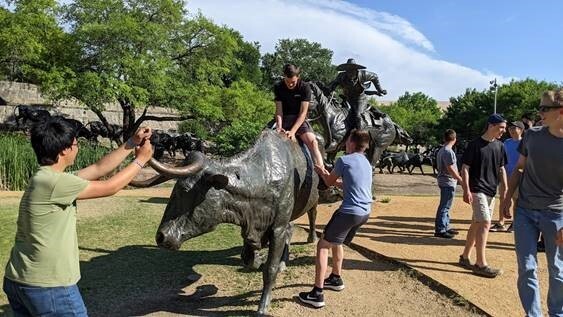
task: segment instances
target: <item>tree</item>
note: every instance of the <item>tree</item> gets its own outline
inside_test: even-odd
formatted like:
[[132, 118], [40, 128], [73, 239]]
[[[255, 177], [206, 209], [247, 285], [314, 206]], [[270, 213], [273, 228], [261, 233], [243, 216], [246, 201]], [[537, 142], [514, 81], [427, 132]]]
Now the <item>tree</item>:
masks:
[[[439, 123], [439, 130], [442, 131], [448, 128], [454, 129], [457, 133], [459, 139], [470, 140], [480, 135], [485, 127], [488, 116], [493, 112], [494, 96], [494, 91], [478, 91], [474, 89], [467, 89], [463, 95], [450, 98], [450, 106]], [[556, 83], [550, 83], [543, 81], [538, 81], [531, 79], [527, 79], [519, 81], [512, 81], [508, 84], [504, 84], [498, 87], [497, 106], [497, 112], [503, 114], [509, 121], [519, 120], [522, 114], [532, 112], [536, 112], [542, 92], [557, 87]]]
[[227, 89], [223, 89], [221, 99], [224, 106], [223, 111], [229, 114], [229, 124], [222, 129], [216, 139], [220, 155], [232, 155], [248, 148], [253, 142], [269, 121], [273, 118], [275, 110], [271, 94], [258, 89], [257, 87], [246, 81], [240, 81], [235, 83]]
[[217, 26], [200, 14], [188, 19], [184, 0], [77, 0], [64, 7], [64, 20], [69, 30], [68, 58], [64, 62], [68, 69], [62, 76], [43, 76], [42, 87], [46, 93], [56, 99], [74, 97], [95, 112], [104, 124], [109, 125], [102, 113], [106, 104], [117, 102], [123, 110], [123, 123], [124, 139], [129, 136], [145, 117], [135, 122], [135, 112], [138, 107], [162, 106], [175, 108], [184, 113], [184, 117], [163, 119], [182, 119], [196, 117], [200, 120], [220, 121], [224, 119], [220, 98], [222, 89], [241, 79], [260, 81], [259, 70], [259, 53], [257, 43], [246, 43], [239, 33], [229, 28]]
[[0, 42], [3, 46], [0, 50], [0, 77], [12, 81], [19, 81], [31, 83], [39, 83], [45, 77], [61, 77], [60, 73], [66, 71], [63, 61], [67, 36], [57, 22], [57, 15], [60, 8], [55, 0], [18, 0], [8, 2], [13, 4], [13, 11], [8, 10], [8, 8], [0, 7]]
[[316, 80], [326, 83], [325, 84], [333, 80], [336, 74], [336, 67], [331, 63], [333, 52], [329, 49], [323, 48], [319, 43], [311, 42], [305, 39], [280, 39], [275, 47], [275, 52], [265, 54], [262, 58], [262, 71], [264, 78], [263, 84], [266, 88], [271, 89], [276, 81], [281, 77], [283, 66], [288, 63], [292, 63], [301, 68], [301, 76], [305, 81]]
[[413, 139], [414, 145], [424, 145], [437, 143], [436, 134], [435, 130], [438, 122], [442, 114], [436, 101], [432, 98], [420, 92], [412, 94], [407, 92], [398, 98], [397, 102], [390, 105], [381, 107], [381, 110], [389, 115], [393, 120], [396, 123], [408, 132]]

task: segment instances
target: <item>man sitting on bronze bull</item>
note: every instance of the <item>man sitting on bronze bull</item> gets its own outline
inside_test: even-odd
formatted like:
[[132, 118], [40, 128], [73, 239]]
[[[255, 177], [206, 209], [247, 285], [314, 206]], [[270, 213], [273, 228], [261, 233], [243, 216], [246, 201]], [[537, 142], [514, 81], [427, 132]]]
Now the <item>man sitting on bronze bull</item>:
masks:
[[310, 86], [299, 78], [300, 69], [296, 66], [292, 64], [286, 64], [283, 69], [283, 80], [275, 84], [274, 89], [276, 111], [275, 116], [276, 128], [278, 132], [285, 133], [289, 139], [294, 140], [297, 135], [308, 148], [313, 158], [315, 167], [320, 171], [325, 172], [324, 160], [319, 149], [317, 140], [311, 126], [306, 120], [310, 101], [311, 101], [311, 90]]

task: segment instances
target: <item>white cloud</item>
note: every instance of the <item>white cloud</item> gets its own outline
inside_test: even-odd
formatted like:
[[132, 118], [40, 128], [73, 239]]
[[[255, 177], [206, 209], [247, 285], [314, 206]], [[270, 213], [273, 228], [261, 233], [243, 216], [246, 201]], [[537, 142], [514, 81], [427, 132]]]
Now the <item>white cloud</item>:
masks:
[[406, 20], [398, 16], [361, 7], [342, 0], [308, 0], [300, 1], [278, 0], [190, 0], [187, 9], [194, 13], [198, 10], [217, 23], [227, 25], [241, 32], [247, 41], [258, 41], [261, 45], [262, 53], [272, 52], [279, 39], [288, 38], [304, 38], [318, 43], [334, 52], [333, 59], [334, 64], [344, 63], [348, 58], [355, 58], [357, 62], [378, 74], [383, 88], [389, 92], [386, 100], [395, 99], [406, 91], [420, 91], [438, 100], [446, 100], [450, 97], [462, 94], [466, 88], [485, 89], [492, 77], [497, 77], [500, 83], [509, 80], [489, 72], [485, 73], [465, 66], [437, 59], [430, 55], [435, 51], [432, 43]]

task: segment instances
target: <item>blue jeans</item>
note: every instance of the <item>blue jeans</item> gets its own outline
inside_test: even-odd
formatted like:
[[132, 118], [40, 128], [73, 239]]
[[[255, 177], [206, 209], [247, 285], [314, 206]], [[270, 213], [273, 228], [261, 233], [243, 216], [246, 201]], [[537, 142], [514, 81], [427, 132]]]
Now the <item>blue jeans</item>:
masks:
[[537, 277], [537, 243], [540, 231], [545, 238], [545, 251], [547, 259], [549, 278], [549, 285], [547, 297], [547, 303], [549, 316], [563, 316], [563, 247], [555, 245], [556, 234], [559, 229], [563, 227], [563, 211], [528, 209], [517, 207], [513, 225], [518, 268], [518, 277], [517, 286], [522, 305], [527, 316], [542, 316], [539, 283]]
[[66, 287], [41, 287], [29, 286], [12, 281], [4, 277], [3, 289], [7, 296], [13, 313], [15, 317], [24, 316], [87, 316], [87, 311], [79, 291], [78, 287], [74, 285]]
[[440, 200], [438, 208], [436, 213], [435, 224], [435, 233], [442, 233], [446, 232], [449, 228], [450, 217], [449, 214], [453, 201], [455, 189], [455, 187], [451, 187], [447, 186], [444, 187], [440, 186]]

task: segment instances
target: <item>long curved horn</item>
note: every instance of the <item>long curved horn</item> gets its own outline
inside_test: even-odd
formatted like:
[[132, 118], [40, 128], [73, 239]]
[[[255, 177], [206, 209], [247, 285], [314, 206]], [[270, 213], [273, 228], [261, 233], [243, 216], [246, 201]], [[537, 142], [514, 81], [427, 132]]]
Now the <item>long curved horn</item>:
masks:
[[149, 164], [154, 170], [161, 174], [172, 177], [178, 177], [187, 176], [199, 172], [204, 166], [205, 156], [200, 152], [192, 152], [189, 158], [190, 164], [185, 166], [177, 167], [171, 166], [160, 162], [153, 158], [150, 159]]
[[172, 177], [165, 175], [158, 174], [148, 179], [140, 181], [133, 180], [129, 183], [129, 187], [130, 186], [141, 188], [149, 187], [157, 185], [162, 183], [171, 179]]

